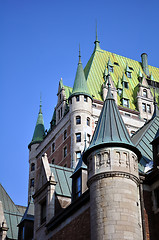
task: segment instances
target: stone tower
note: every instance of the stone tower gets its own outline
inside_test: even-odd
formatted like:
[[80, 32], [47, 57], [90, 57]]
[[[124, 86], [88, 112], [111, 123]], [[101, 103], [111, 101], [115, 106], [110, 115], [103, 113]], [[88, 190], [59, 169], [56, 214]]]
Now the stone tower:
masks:
[[85, 136], [86, 134], [87, 142], [89, 143], [92, 136], [92, 125], [91, 127], [92, 121], [92, 98], [89, 92], [81, 60], [80, 49], [79, 52], [79, 60], [75, 79], [72, 93], [69, 98], [70, 115], [71, 129], [71, 158], [72, 164], [71, 162], [71, 167], [75, 168], [79, 160], [84, 149], [84, 142]]
[[34, 193], [35, 185], [35, 178], [36, 162], [36, 149], [38, 146], [43, 140], [45, 136], [45, 130], [43, 118], [42, 111], [41, 107], [42, 109], [41, 100], [40, 103], [40, 108], [36, 124], [32, 140], [28, 146], [29, 150], [29, 176], [28, 193], [28, 203], [30, 202], [31, 198]]
[[138, 240], [142, 240], [142, 231], [140, 211], [139, 192], [138, 185], [139, 187], [138, 160], [140, 157], [140, 152], [134, 146], [127, 131], [114, 99], [111, 93], [110, 84], [108, 78], [108, 93], [95, 131], [90, 145], [84, 153], [83, 158], [88, 167], [88, 186], [90, 189], [90, 202], [91, 210], [90, 208], [91, 228], [91, 240], [98, 240]]

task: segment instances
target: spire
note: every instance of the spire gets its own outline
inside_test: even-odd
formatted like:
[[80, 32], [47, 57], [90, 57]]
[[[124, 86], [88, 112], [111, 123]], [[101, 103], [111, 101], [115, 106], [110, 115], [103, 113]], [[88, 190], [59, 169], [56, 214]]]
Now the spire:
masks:
[[106, 65], [105, 68], [103, 76], [105, 81], [106, 81], [106, 77], [108, 73]]
[[71, 97], [75, 95], [79, 95], [83, 94], [88, 96], [91, 97], [91, 96], [88, 89], [87, 84], [87, 83], [84, 72], [83, 67], [81, 61], [81, 56], [80, 47], [79, 49], [79, 60], [75, 78], [72, 94], [69, 96]]
[[35, 128], [32, 140], [30, 144], [28, 145], [31, 146], [33, 144], [42, 142], [45, 136], [45, 130], [42, 111], [42, 106], [41, 95], [40, 97], [40, 105], [38, 117]]
[[95, 45], [94, 51], [99, 50], [101, 50], [100, 45], [99, 46], [100, 41], [98, 40], [97, 31], [97, 22], [96, 25], [96, 39], [94, 43]]
[[128, 79], [127, 81], [124, 71], [123, 73], [122, 82], [128, 82]]
[[154, 81], [154, 77], [153, 76], [151, 71], [150, 80]]
[[134, 146], [132, 142], [129, 134], [124, 123], [114, 99], [111, 93], [110, 83], [108, 77], [108, 91], [107, 96], [105, 101], [99, 118], [98, 123], [91, 141], [90, 145], [84, 153], [83, 155], [83, 159], [86, 164], [87, 160], [87, 157], [90, 153], [96, 149], [99, 149], [105, 147], [113, 147], [115, 146], [129, 148], [127, 149], [133, 150], [140, 158], [140, 153], [138, 149]]

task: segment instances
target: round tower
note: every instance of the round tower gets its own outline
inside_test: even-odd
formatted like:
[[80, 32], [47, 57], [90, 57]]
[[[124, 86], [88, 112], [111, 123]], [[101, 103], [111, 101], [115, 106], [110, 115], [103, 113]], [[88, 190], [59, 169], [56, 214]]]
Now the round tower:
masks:
[[90, 208], [91, 224], [91, 240], [106, 240], [110, 239], [115, 240], [135, 240], [133, 239], [139, 240], [143, 239], [142, 235], [141, 216], [140, 212], [139, 191], [138, 187], [139, 185], [138, 160], [140, 157], [140, 152], [132, 143], [116, 104], [111, 92], [108, 81], [108, 94], [103, 106], [99, 120], [90, 145], [84, 153], [83, 158], [88, 167], [88, 180], [87, 184], [90, 189], [90, 202], [91, 210]]
[[88, 145], [92, 136], [92, 98], [89, 92], [87, 85], [87, 83], [82, 65], [81, 60], [80, 49], [79, 52], [79, 60], [75, 79], [72, 93], [69, 98], [70, 117], [71, 127], [71, 158], [72, 164], [71, 164], [73, 168], [76, 166], [81, 156], [82, 151], [83, 153], [85, 142], [84, 144], [85, 135], [87, 136], [86, 137]]
[[45, 136], [45, 131], [44, 122], [43, 120], [41, 100], [40, 101], [40, 108], [36, 124], [32, 140], [28, 146], [29, 152], [29, 176], [28, 193], [28, 203], [30, 202], [31, 198], [34, 193], [35, 185], [35, 177], [36, 177], [35, 173], [37, 165], [36, 158], [36, 149], [38, 146], [43, 140]]

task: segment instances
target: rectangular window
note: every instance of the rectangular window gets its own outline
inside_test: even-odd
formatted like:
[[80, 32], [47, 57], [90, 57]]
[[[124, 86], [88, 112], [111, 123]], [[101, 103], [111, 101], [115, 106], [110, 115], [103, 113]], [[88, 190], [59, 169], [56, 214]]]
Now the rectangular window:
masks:
[[68, 146], [64, 147], [64, 157], [68, 156], [67, 155], [67, 147]]
[[142, 108], [143, 112], [146, 112], [146, 104], [144, 103], [142, 103]]
[[87, 135], [87, 142], [90, 143], [90, 139], [91, 137], [88, 133]]
[[60, 110], [58, 110], [58, 118], [60, 121]]
[[41, 204], [41, 224], [43, 224], [46, 220], [46, 198]]
[[67, 137], [67, 130], [65, 130], [64, 133], [64, 141]]
[[109, 72], [113, 72], [113, 66], [108, 65], [110, 66], [108, 66]]
[[90, 126], [90, 119], [91, 118], [87, 117], [87, 125]]
[[62, 106], [61, 108], [61, 118], [62, 116]]
[[76, 162], [78, 162], [80, 160], [81, 156], [81, 151], [77, 151], [79, 152], [76, 152]]
[[55, 150], [55, 143], [53, 141], [52, 146], [52, 154]]
[[87, 96], [84, 96], [84, 101], [87, 102]]
[[128, 88], [128, 82], [123, 82], [124, 89], [125, 88], [129, 89]]
[[81, 124], [81, 117], [80, 116], [76, 116], [76, 125]]
[[75, 198], [78, 199], [76, 198], [80, 197], [81, 193], [81, 177], [80, 176], [76, 179], [75, 192]]
[[81, 142], [81, 133], [76, 133], [76, 142]]
[[131, 78], [131, 72], [126, 72], [127, 77], [130, 78]]
[[127, 99], [123, 99], [123, 106], [125, 107], [129, 107], [129, 100]]
[[147, 105], [147, 112], [150, 113], [151, 113], [151, 106], [149, 105]]
[[30, 187], [34, 187], [34, 178], [30, 180]]
[[76, 100], [77, 102], [81, 99], [79, 99], [79, 96], [80, 95], [76, 96]]

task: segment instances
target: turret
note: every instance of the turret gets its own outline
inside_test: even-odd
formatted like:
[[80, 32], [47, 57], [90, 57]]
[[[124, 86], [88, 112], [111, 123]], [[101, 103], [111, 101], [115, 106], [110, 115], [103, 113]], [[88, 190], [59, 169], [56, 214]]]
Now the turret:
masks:
[[34, 132], [32, 140], [28, 146], [29, 150], [29, 177], [28, 194], [28, 203], [29, 203], [34, 192], [34, 182], [35, 178], [36, 162], [36, 149], [38, 145], [42, 142], [45, 136], [45, 130], [42, 111], [41, 99], [40, 102], [40, 107], [38, 116]]
[[133, 144], [131, 140], [110, 90], [110, 84], [108, 81], [108, 93], [105, 101], [90, 145], [84, 153], [83, 156], [83, 160], [88, 167], [88, 180], [87, 184], [90, 189], [90, 202], [91, 210], [90, 208], [91, 231], [91, 240], [100, 240], [98, 239], [106, 240], [111, 239], [115, 240], [120, 239], [131, 239], [142, 240], [142, 232], [140, 210], [139, 191], [138, 189], [139, 183], [138, 164], [141, 154], [137, 148]]
[[77, 164], [84, 149], [84, 144], [85, 132], [87, 137], [87, 141], [89, 144], [92, 134], [92, 98], [90, 94], [87, 86], [87, 82], [85, 76], [83, 68], [81, 61], [81, 57], [80, 50], [79, 48], [79, 60], [75, 79], [72, 93], [69, 98], [69, 103], [71, 126], [71, 149], [74, 149], [74, 153], [72, 150], [71, 157], [71, 162], [72, 162], [71, 166], [74, 168]]

